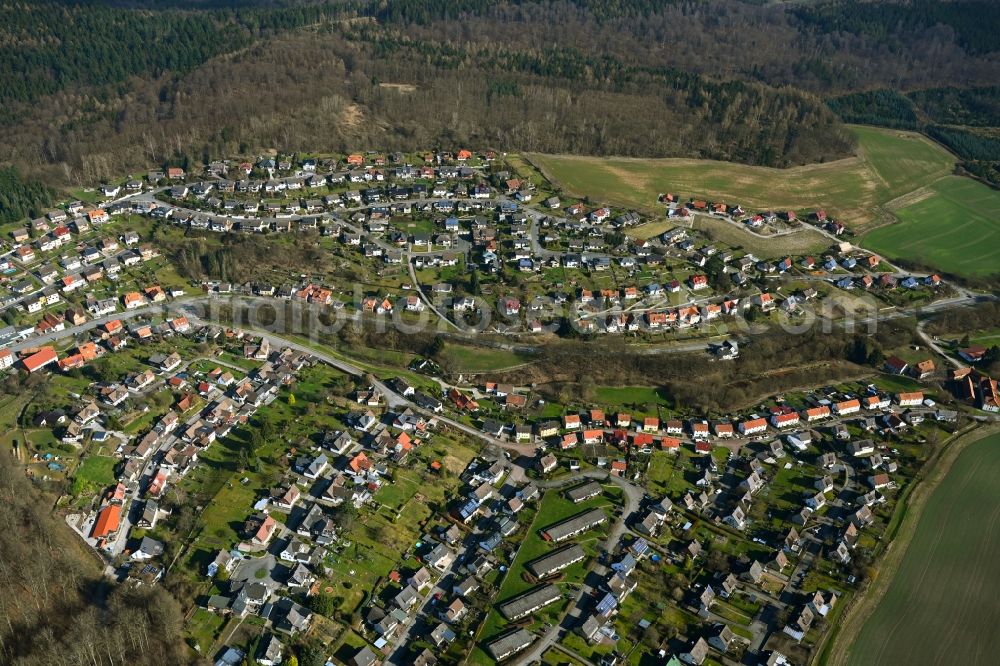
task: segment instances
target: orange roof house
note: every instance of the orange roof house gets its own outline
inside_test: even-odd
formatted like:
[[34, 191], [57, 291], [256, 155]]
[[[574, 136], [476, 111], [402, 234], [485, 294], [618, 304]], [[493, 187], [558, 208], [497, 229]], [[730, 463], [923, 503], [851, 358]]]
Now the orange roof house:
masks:
[[660, 441], [661, 448], [664, 450], [678, 450], [681, 444], [681, 440], [676, 438], [668, 437], [663, 437]]
[[829, 417], [831, 413], [829, 406], [818, 406], [820, 407], [815, 407], [804, 410], [804, 418], [808, 421], [812, 421]]
[[121, 321], [116, 319], [105, 323], [102, 327], [109, 334], [114, 334], [121, 331], [123, 325]]
[[100, 511], [94, 524], [91, 536], [92, 538], [99, 539], [115, 533], [119, 529], [121, 514], [121, 504], [109, 504]]
[[933, 374], [935, 371], [935, 365], [932, 359], [928, 359], [918, 362], [916, 365], [916, 373], [920, 379]]
[[897, 399], [898, 403], [902, 406], [908, 406], [919, 405], [923, 400], [923, 393], [919, 391], [915, 392], [903, 392], [898, 394]]
[[269, 515], [263, 521], [255, 534], [254, 533], [253, 541], [263, 544], [269, 542], [277, 527], [278, 523], [273, 517]]
[[364, 162], [364, 157], [360, 154], [352, 154], [347, 157], [347, 164], [354, 166], [361, 166]]
[[153, 302], [159, 302], [166, 299], [166, 295], [162, 288], [158, 285], [152, 285], [144, 290], [146, 297]]
[[655, 442], [654, 437], [649, 433], [635, 433], [632, 438], [632, 445], [640, 448], [650, 446]]
[[859, 411], [861, 407], [860, 400], [858, 399], [853, 399], [844, 401], [834, 404], [834, 410], [838, 415], [847, 414]]
[[87, 342], [78, 346], [78, 353], [82, 356], [85, 361], [89, 361], [95, 359], [99, 352], [98, 346], [92, 342]]
[[82, 354], [73, 354], [73, 355], [65, 357], [57, 362], [61, 370], [69, 370], [81, 367], [85, 364]]
[[362, 452], [359, 452], [348, 464], [349, 468], [356, 473], [369, 470], [372, 466], [370, 459]]
[[32, 373], [51, 363], [58, 361], [58, 357], [56, 352], [53, 347], [47, 346], [32, 354], [23, 360], [24, 366], [29, 373]]
[[128, 292], [123, 297], [123, 304], [128, 309], [137, 307], [143, 304], [145, 299], [139, 292]]

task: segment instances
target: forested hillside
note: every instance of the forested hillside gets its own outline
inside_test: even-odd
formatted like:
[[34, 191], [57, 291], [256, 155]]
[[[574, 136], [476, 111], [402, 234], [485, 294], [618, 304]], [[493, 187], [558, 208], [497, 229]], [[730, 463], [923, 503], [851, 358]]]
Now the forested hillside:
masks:
[[864, 8], [879, 29], [863, 29], [847, 17], [840, 1], [815, 3], [806, 11], [792, 4], [755, 2], [618, 0], [265, 0], [91, 1], [46, 0], [28, 3], [0, 0], [0, 139], [11, 148], [7, 156], [30, 172], [43, 172], [54, 182], [87, 183], [167, 159], [262, 149], [380, 149], [455, 144], [553, 152], [700, 157], [782, 166], [834, 159], [851, 153], [852, 142], [822, 101], [828, 93], [863, 88], [995, 81], [1000, 72], [996, 58], [973, 21], [956, 19], [980, 7], [975, 1], [957, 0], [958, 14], [945, 16], [921, 3], [894, 3], [883, 13]]
[[0, 168], [0, 223], [7, 223], [17, 221], [27, 217], [34, 217], [42, 215], [44, 211], [52, 202], [54, 193], [51, 188], [37, 181], [25, 181], [15, 167]]
[[94, 556], [51, 511], [48, 499], [24, 477], [24, 471], [5, 451], [0, 451], [0, 564], [0, 618], [0, 663], [16, 666], [35, 666], [46, 664], [103, 666], [126, 663], [137, 666], [192, 663], [180, 635], [181, 615], [179, 604], [160, 587], [134, 589], [129, 587], [110, 585], [101, 580], [101, 570]]

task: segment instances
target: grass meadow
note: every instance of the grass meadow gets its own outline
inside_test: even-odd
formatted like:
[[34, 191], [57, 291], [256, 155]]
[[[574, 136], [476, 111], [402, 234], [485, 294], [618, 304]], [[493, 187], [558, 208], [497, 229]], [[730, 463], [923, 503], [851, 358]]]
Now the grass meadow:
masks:
[[1000, 435], [992, 435], [972, 444], [960, 454], [945, 478], [930, 497], [917, 525], [915, 534], [883, 598], [860, 632], [848, 655], [847, 663], [853, 666], [884, 664], [995, 664], [995, 656], [1000, 650], [1000, 635], [995, 630], [1000, 624], [1000, 579], [995, 574], [996, 554], [1000, 541]]
[[865, 246], [890, 258], [910, 258], [954, 274], [980, 276], [1000, 272], [1000, 193], [977, 181], [957, 176], [947, 176], [928, 186], [926, 196], [894, 211], [900, 222], [873, 230], [864, 239]]
[[706, 160], [606, 158], [532, 154], [529, 159], [572, 196], [589, 196], [591, 200], [648, 210], [657, 210], [656, 195], [662, 192], [674, 192], [681, 196], [742, 204], [744, 208], [806, 211], [821, 208], [849, 226], [862, 228], [878, 216], [878, 207], [950, 173], [955, 160], [948, 152], [925, 137], [914, 133], [865, 127], [850, 127], [859, 140], [859, 155], [833, 162], [780, 169]]

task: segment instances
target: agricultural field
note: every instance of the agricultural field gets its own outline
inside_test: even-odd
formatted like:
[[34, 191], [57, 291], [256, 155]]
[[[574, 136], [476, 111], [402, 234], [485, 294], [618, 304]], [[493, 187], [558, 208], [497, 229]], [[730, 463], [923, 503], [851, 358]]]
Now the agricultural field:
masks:
[[531, 154], [529, 159], [571, 196], [588, 195], [591, 200], [648, 210], [654, 209], [657, 193], [673, 191], [685, 197], [697, 197], [740, 204], [747, 208], [808, 210], [822, 208], [849, 226], [862, 227], [874, 219], [879, 206], [930, 183], [951, 171], [955, 159], [946, 151], [919, 134], [865, 127], [851, 127], [859, 142], [858, 156], [828, 163], [778, 169], [703, 160], [601, 158]]
[[864, 239], [864, 246], [891, 258], [913, 259], [951, 273], [970, 276], [981, 276], [996, 273], [1000, 264], [1000, 193], [974, 180], [956, 176], [947, 176], [930, 185], [923, 194], [925, 198], [913, 201], [894, 211], [900, 222], [871, 231]]
[[922, 135], [903, 131], [861, 126], [853, 126], [852, 130], [858, 138], [860, 154], [876, 179], [875, 203], [884, 203], [920, 188], [951, 172], [955, 161], [954, 157], [940, 146]]
[[991, 435], [971, 445], [961, 453], [939, 487], [934, 490], [917, 525], [915, 534], [882, 600], [864, 626], [851, 649], [846, 662], [853, 666], [889, 663], [930, 664], [990, 664], [1000, 647], [1000, 636], [993, 629], [1000, 625], [1000, 606], [995, 602], [1000, 591], [1000, 583], [994, 574], [996, 549], [1000, 547], [1000, 503], [997, 499], [1000, 475], [1000, 435]]

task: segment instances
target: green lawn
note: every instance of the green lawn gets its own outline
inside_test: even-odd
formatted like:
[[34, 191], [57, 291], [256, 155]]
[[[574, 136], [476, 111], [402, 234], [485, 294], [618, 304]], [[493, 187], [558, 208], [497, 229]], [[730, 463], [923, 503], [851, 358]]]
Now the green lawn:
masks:
[[119, 459], [108, 456], [101, 456], [93, 455], [85, 459], [76, 471], [76, 477], [86, 484], [101, 487], [109, 486], [115, 483], [115, 479], [114, 468]]
[[[534, 587], [536, 583], [530, 582], [524, 578], [526, 564], [559, 547], [566, 545], [569, 541], [556, 545], [552, 544], [541, 537], [539, 530], [583, 511], [596, 507], [604, 507], [610, 521], [614, 519], [610, 514], [612, 501], [606, 493], [576, 505], [564, 497], [564, 489], [555, 489], [546, 492], [539, 504], [537, 512], [504, 579], [496, 598], [498, 603], [502, 603]], [[479, 637], [487, 641], [496, 636], [506, 625], [506, 620], [493, 608]], [[585, 573], [584, 562], [564, 570], [557, 584], [573, 580], [578, 582]], [[584, 534], [574, 539], [592, 554], [594, 539]], [[551, 608], [559, 608], [561, 604], [554, 604]]]
[[530, 358], [506, 350], [483, 347], [477, 347], [448, 343], [443, 353], [443, 366], [458, 372], [482, 372], [497, 371], [516, 366], [527, 362]]
[[196, 608], [193, 613], [187, 624], [187, 633], [201, 649], [206, 650], [211, 647], [218, 633], [225, 623], [225, 619], [221, 616], [204, 609]]
[[864, 246], [889, 258], [912, 259], [947, 272], [971, 276], [984, 276], [1000, 272], [1000, 193], [976, 181], [956, 176], [948, 176], [929, 186], [930, 196], [894, 211], [900, 222], [873, 231], [864, 237]]
[[667, 392], [662, 387], [642, 387], [638, 386], [618, 387], [603, 386], [595, 389], [595, 401], [611, 408], [653, 405], [668, 406], [670, 402]]
[[884, 597], [861, 631], [848, 656], [848, 663], [854, 666], [891, 663], [908, 664], [988, 664], [1000, 650], [1000, 634], [994, 630], [1000, 623], [1000, 606], [996, 602], [1000, 589], [1000, 579], [995, 575], [996, 553], [1000, 541], [1000, 435], [993, 435], [971, 445], [961, 453], [946, 477], [929, 499], [902, 561]]

